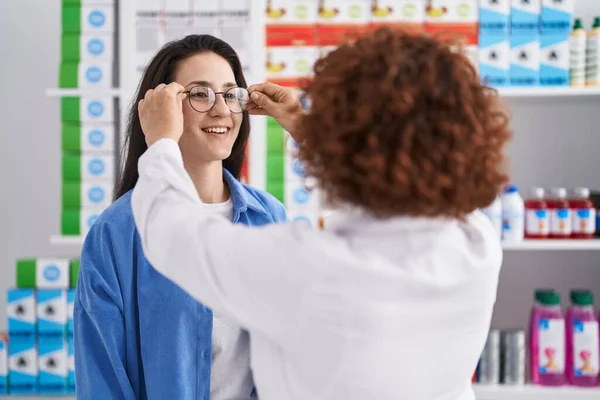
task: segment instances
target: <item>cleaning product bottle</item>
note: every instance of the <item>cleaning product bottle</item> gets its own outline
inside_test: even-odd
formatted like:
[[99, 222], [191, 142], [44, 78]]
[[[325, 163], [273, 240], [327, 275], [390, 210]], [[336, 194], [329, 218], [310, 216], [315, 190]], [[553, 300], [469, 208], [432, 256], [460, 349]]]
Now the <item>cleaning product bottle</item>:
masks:
[[582, 24], [581, 19], [575, 19], [574, 27], [569, 39], [570, 53], [570, 85], [574, 87], [581, 87], [586, 85], [586, 36], [587, 36]]
[[535, 304], [531, 311], [529, 331], [530, 341], [530, 353], [531, 377], [534, 384], [546, 386], [560, 386], [564, 384], [565, 380], [565, 322], [560, 303], [560, 295], [552, 289], [540, 289], [535, 292]]
[[524, 240], [524, 229], [525, 209], [524, 202], [520, 194], [516, 185], [507, 185], [501, 198], [502, 204], [502, 218], [503, 228], [502, 237], [505, 242], [518, 242]]
[[548, 206], [544, 198], [544, 189], [542, 188], [536, 187], [531, 189], [531, 193], [525, 202], [525, 238], [530, 239], [544, 239], [548, 237], [549, 233], [549, 217]]
[[499, 195], [491, 204], [481, 211], [489, 218], [493, 225], [497, 233], [498, 240], [502, 238], [502, 213], [503, 211], [502, 202]]
[[571, 214], [567, 198], [567, 192], [565, 188], [552, 188], [546, 202], [547, 202], [550, 218], [550, 228], [549, 237], [555, 239], [566, 239], [570, 238], [572, 231], [572, 225]]
[[569, 206], [572, 217], [572, 233], [571, 237], [577, 239], [592, 239], [594, 236], [596, 228], [596, 210], [590, 198], [590, 190], [587, 188], [575, 188], [569, 202]]
[[586, 61], [586, 86], [600, 86], [600, 17], [596, 16], [594, 20], [592, 28], [588, 33], [587, 38]]
[[567, 345], [566, 360], [566, 373], [568, 381], [571, 385], [578, 386], [596, 386], [598, 383], [598, 375], [600, 367], [599, 357], [600, 349], [598, 320], [595, 315], [593, 307], [593, 294], [588, 290], [572, 290], [570, 294], [571, 304], [567, 312], [566, 323], [566, 341]]

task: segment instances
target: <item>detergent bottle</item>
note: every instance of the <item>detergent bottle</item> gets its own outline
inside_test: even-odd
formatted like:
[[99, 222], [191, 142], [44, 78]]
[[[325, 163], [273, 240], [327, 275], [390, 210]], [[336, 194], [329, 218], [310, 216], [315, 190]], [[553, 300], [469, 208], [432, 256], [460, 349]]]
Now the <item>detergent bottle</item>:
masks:
[[515, 185], [508, 185], [505, 189], [501, 197], [502, 207], [502, 228], [503, 226], [502, 236], [503, 240], [510, 243], [519, 242], [524, 239], [525, 223], [525, 208], [523, 199], [519, 193], [518, 187]]
[[587, 39], [586, 60], [586, 86], [600, 86], [600, 17], [595, 17], [592, 28], [588, 33]]
[[533, 384], [545, 386], [562, 386], [565, 381], [565, 322], [560, 303], [560, 295], [552, 289], [540, 289], [535, 292], [535, 304], [532, 309], [531, 313], [529, 330], [530, 340], [531, 376]]
[[593, 294], [588, 290], [572, 290], [570, 294], [571, 304], [567, 312], [566, 323], [567, 346], [566, 361], [566, 372], [568, 381], [571, 385], [578, 386], [596, 386], [598, 383], [598, 375], [600, 367], [599, 358], [600, 349], [598, 320], [596, 318], [593, 307]]
[[581, 19], [575, 19], [574, 27], [569, 38], [570, 56], [570, 86], [577, 87], [581, 87], [586, 85], [586, 57], [587, 35], [582, 24]]

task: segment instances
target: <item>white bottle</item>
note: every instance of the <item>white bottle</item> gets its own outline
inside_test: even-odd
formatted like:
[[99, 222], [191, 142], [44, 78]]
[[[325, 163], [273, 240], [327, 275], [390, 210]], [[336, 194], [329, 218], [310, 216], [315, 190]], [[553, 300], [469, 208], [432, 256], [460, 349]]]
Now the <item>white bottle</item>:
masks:
[[497, 233], [499, 239], [503, 238], [502, 237], [502, 225], [503, 227], [502, 218], [502, 214], [503, 210], [502, 203], [500, 197], [496, 197], [496, 199], [488, 206], [481, 211], [489, 218], [493, 225]]
[[523, 199], [519, 193], [517, 185], [510, 185], [506, 187], [501, 199], [502, 203], [503, 240], [506, 242], [518, 242], [523, 241], [524, 237], [525, 208]]
[[586, 57], [587, 35], [580, 19], [575, 19], [574, 27], [569, 37], [570, 59], [570, 86], [577, 87], [581, 87], [586, 85]]

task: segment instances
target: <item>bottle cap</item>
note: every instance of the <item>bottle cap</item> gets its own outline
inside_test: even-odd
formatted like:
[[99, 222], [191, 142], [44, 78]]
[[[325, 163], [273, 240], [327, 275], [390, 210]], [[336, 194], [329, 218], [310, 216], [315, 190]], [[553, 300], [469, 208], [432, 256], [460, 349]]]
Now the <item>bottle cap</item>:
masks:
[[593, 26], [593, 28], [600, 28], [600, 16], [596, 16], [594, 19]]
[[505, 187], [504, 193], [514, 193], [518, 192], [518, 187], [516, 185], [510, 184]]
[[543, 305], [553, 306], [560, 304], [560, 294], [552, 289], [540, 289], [535, 291], [535, 300]]
[[575, 289], [570, 291], [570, 297], [571, 301], [574, 305], [583, 306], [589, 306], [593, 305], [593, 295], [591, 291], [587, 289]]
[[583, 25], [581, 19], [577, 18], [574, 23], [574, 28], [572, 29], [576, 30], [579, 29], [583, 29]]
[[552, 188], [550, 192], [551, 192], [553, 198], [563, 199], [566, 198], [567, 194], [567, 192], [565, 188]]
[[543, 188], [539, 187], [534, 187], [530, 189], [531, 197], [537, 199], [543, 199], [544, 197], [545, 192]]
[[590, 196], [590, 192], [589, 188], [576, 188], [572, 190], [575, 197], [583, 199], [588, 199]]

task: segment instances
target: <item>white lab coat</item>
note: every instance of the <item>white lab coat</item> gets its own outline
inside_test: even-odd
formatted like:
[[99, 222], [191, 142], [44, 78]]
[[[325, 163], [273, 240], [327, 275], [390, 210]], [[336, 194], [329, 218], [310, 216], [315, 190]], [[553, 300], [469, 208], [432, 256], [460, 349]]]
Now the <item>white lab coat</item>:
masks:
[[236, 225], [205, 209], [184, 167], [179, 147], [174, 140], [162, 139], [149, 148], [139, 161], [139, 180], [132, 196], [133, 213], [146, 255], [154, 268], [205, 305], [238, 321], [251, 335], [251, 364], [260, 400], [474, 400], [470, 380], [485, 342], [495, 301], [502, 251], [493, 227], [483, 214], [475, 212], [464, 222], [442, 219], [399, 217], [381, 221], [359, 212], [350, 213], [324, 233], [299, 224], [281, 224], [252, 228]]

